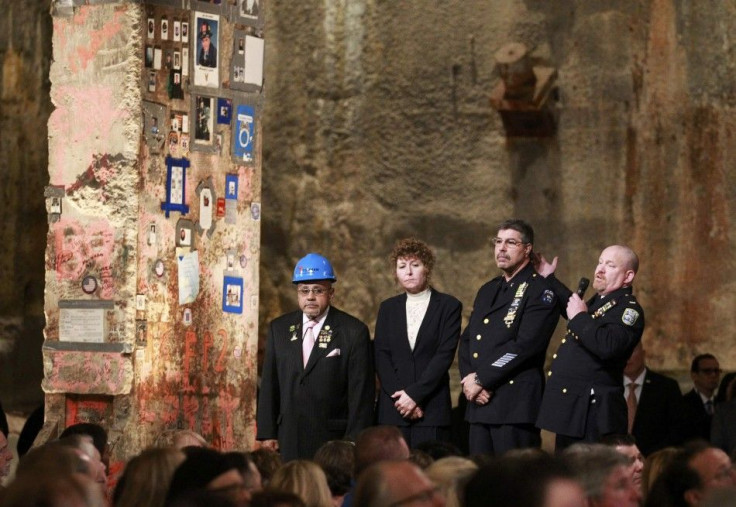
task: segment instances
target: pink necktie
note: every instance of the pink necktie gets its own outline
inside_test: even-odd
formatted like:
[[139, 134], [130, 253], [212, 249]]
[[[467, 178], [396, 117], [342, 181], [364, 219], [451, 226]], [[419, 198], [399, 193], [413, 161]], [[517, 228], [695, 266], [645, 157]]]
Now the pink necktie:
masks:
[[305, 329], [302, 346], [303, 358], [303, 364], [305, 368], [314, 345], [315, 339], [313, 331], [314, 326], [318, 323], [315, 321], [310, 320], [304, 325]]

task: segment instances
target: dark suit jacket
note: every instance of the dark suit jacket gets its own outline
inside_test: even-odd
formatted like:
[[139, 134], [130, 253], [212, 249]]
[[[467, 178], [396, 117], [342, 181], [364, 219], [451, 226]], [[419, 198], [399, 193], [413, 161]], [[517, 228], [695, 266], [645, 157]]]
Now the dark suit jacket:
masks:
[[[449, 295], [432, 290], [427, 310], [418, 332], [414, 350], [409, 347], [407, 331], [406, 309], [407, 295], [403, 294], [384, 300], [379, 309], [376, 325], [374, 341], [376, 370], [381, 384], [378, 401], [378, 424], [405, 426], [412, 424], [422, 426], [449, 426], [451, 421], [451, 401], [448, 370], [453, 363], [460, 333], [462, 305], [457, 299]], [[403, 390], [424, 410], [424, 418], [414, 421], [403, 419], [396, 409], [391, 395], [398, 390]]]
[[[481, 287], [475, 299], [469, 322], [461, 336], [458, 358], [461, 378], [475, 371], [484, 388], [494, 391], [490, 402], [482, 406], [469, 402], [465, 418], [471, 423], [498, 424], [533, 424], [536, 420], [544, 384], [542, 370], [549, 341], [559, 319], [555, 295], [546, 280], [537, 274], [529, 262], [510, 282], [507, 288], [504, 277], [497, 277]], [[512, 321], [508, 325], [504, 318], [510, 318], [515, 299], [518, 306]], [[515, 297], [523, 283], [528, 284], [520, 300]]]
[[717, 404], [712, 422], [711, 433], [711, 441], [713, 445], [720, 448], [725, 452], [730, 455], [736, 450], [736, 399]]
[[681, 445], [685, 437], [684, 412], [684, 406], [680, 389], [676, 380], [652, 371], [647, 368], [632, 430], [640, 451], [646, 456], [664, 447]]
[[687, 433], [686, 440], [700, 438], [710, 442], [710, 433], [712, 421], [712, 416], [707, 413], [701, 398], [694, 388], [687, 393], [683, 397], [686, 410], [685, 416], [687, 420]]
[[[602, 298], [597, 295], [588, 301], [589, 312], [579, 314], [569, 321], [567, 334], [553, 358], [537, 423], [540, 428], [573, 438], [582, 438], [591, 434], [603, 435], [613, 433], [626, 434], [628, 424], [627, 407], [623, 394], [623, 369], [635, 346], [640, 340], [644, 327], [644, 314], [630, 287], [619, 289]], [[560, 301], [567, 301], [572, 292], [550, 274], [549, 278]], [[592, 402], [596, 403], [597, 419], [590, 424], [597, 424], [595, 431], [586, 427], [587, 415]], [[595, 391], [595, 396], [591, 397], [591, 390]]]
[[331, 306], [306, 367], [302, 363], [302, 312], [298, 311], [284, 315], [271, 322], [262, 374], [257, 416], [257, 440], [278, 439], [282, 457], [286, 460], [298, 458], [310, 459], [322, 444], [332, 439], [355, 438], [360, 430], [372, 424], [375, 393], [375, 379], [369, 331], [363, 322]]

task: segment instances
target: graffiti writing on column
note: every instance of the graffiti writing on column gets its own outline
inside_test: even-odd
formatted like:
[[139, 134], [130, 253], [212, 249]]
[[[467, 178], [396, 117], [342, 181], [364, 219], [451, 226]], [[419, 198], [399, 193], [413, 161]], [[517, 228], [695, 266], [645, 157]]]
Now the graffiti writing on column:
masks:
[[114, 229], [107, 221], [99, 220], [84, 224], [70, 218], [63, 218], [53, 225], [54, 245], [55, 254], [54, 261], [54, 268], [58, 280], [80, 281], [86, 273], [96, 273], [102, 281], [102, 288], [101, 297], [106, 298], [112, 298], [114, 293], [112, 259], [115, 243]]
[[[197, 431], [218, 449], [235, 449], [235, 416], [246, 416], [237, 412], [242, 403], [244, 383], [240, 374], [228, 368], [228, 358], [233, 355], [227, 332], [221, 329], [214, 333], [207, 331], [200, 334], [190, 328], [182, 334], [170, 328], [157, 339], [152, 337], [151, 344], [157, 352], [152, 354], [151, 376], [139, 384], [141, 393], [139, 409], [142, 421], [163, 422], [163, 428], [181, 427]], [[150, 401], [160, 397], [163, 392], [162, 406], [154, 406], [155, 402]]]

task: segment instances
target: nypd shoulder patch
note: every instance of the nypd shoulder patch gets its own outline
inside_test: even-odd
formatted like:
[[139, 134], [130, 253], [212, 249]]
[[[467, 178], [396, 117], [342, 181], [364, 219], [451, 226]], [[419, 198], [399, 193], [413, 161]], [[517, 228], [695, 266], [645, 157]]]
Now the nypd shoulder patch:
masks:
[[630, 326], [634, 325], [638, 318], [639, 314], [635, 309], [627, 308], [624, 312], [622, 316], [622, 320], [624, 324]]
[[554, 300], [554, 292], [550, 290], [545, 290], [542, 294], [541, 299], [542, 297], [542, 301], [546, 304], [552, 304]]

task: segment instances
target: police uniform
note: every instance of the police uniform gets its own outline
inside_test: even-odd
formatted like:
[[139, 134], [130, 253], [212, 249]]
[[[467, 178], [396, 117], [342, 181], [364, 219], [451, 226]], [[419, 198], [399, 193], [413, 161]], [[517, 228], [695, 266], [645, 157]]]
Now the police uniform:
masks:
[[534, 270], [533, 265], [529, 263], [508, 282], [501, 275], [481, 287], [475, 299], [469, 322], [461, 337], [459, 352], [459, 364], [461, 379], [475, 371], [478, 383], [493, 393], [490, 402], [482, 406], [468, 402], [465, 419], [470, 423], [470, 453], [501, 453], [514, 448], [539, 446], [541, 442], [539, 431], [534, 427], [544, 386], [543, 371], [546, 350], [559, 318], [557, 299], [549, 283]]
[[[576, 441], [596, 442], [604, 434], [627, 434], [627, 406], [623, 395], [624, 389], [622, 382], [623, 370], [633, 350], [640, 340], [644, 329], [644, 314], [630, 287], [624, 287], [604, 296], [596, 295], [588, 301], [588, 312], [581, 312], [568, 322], [567, 333], [553, 358], [547, 377], [547, 382], [537, 426], [557, 434], [557, 447], [564, 447]], [[567, 301], [572, 292], [551, 274], [548, 278], [560, 301]]]

